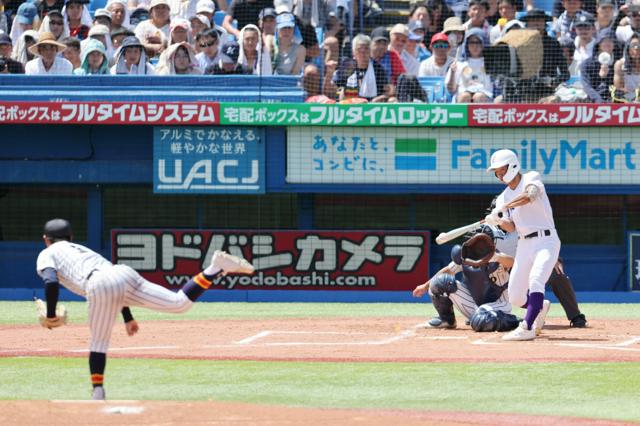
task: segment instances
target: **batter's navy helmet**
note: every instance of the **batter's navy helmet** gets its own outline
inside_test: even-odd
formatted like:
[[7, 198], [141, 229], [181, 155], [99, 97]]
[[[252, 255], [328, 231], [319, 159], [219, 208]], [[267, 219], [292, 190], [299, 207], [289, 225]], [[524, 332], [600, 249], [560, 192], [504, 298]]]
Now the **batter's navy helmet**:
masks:
[[72, 231], [70, 222], [64, 219], [57, 218], [48, 221], [44, 227], [44, 234], [46, 238], [53, 239], [70, 239], [72, 235]]

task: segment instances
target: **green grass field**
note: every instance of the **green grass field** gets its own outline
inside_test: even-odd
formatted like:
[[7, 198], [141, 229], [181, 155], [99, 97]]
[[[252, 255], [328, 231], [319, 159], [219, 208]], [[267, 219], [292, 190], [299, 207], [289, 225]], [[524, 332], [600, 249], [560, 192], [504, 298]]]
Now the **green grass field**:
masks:
[[[114, 399], [171, 400], [216, 400], [315, 407], [447, 410], [554, 415], [640, 421], [640, 363], [501, 363], [497, 360], [491, 363], [353, 363], [167, 360], [109, 359], [106, 373], [108, 397]], [[86, 399], [88, 395], [87, 360], [82, 358], [0, 358], [0, 400], [40, 399]], [[185, 315], [173, 316], [138, 309], [133, 312], [139, 320], [241, 319], [354, 316], [423, 316], [433, 314], [428, 306], [413, 304], [292, 304], [200, 303]], [[586, 304], [581, 307], [589, 319], [640, 318], [640, 309], [635, 305]], [[0, 302], [1, 324], [35, 324], [35, 309], [32, 302]], [[68, 303], [72, 321], [86, 321], [85, 303]], [[549, 316], [562, 317], [562, 309], [556, 304]]]

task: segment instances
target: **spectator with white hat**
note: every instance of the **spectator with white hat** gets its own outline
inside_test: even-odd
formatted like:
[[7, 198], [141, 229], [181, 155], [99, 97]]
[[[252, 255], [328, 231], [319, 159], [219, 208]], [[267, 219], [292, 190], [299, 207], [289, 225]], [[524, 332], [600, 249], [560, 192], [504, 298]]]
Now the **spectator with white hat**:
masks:
[[[198, 34], [207, 30], [211, 28], [211, 23], [206, 16], [202, 15], [196, 15], [189, 17], [190, 29], [190, 36], [192, 40], [197, 40]], [[195, 46], [196, 53], [201, 51], [201, 50], [196, 41]]]
[[167, 46], [170, 38], [170, 8], [168, 0], [152, 0], [149, 9], [150, 19], [140, 22], [136, 27], [134, 32], [139, 41], [142, 43], [145, 49], [150, 55], [155, 56], [159, 55]]
[[98, 24], [92, 27], [89, 31], [89, 37], [81, 42], [81, 56], [84, 57], [84, 53], [89, 40], [94, 39], [100, 41], [105, 48], [105, 54], [110, 63], [113, 59], [115, 51], [112, 44], [109, 29], [106, 25]]
[[111, 30], [113, 31], [118, 29], [123, 28], [129, 29], [131, 27], [129, 10], [127, 6], [127, 0], [108, 0], [106, 5], [106, 9], [111, 13]]
[[408, 41], [409, 31], [407, 25], [399, 23], [393, 26], [390, 32], [390, 41], [388, 49], [399, 55], [406, 72], [411, 75], [417, 76], [419, 65], [417, 58], [406, 52], [405, 48]]
[[216, 7], [212, 0], [198, 0], [196, 10], [196, 14], [201, 15], [207, 17], [210, 23], [211, 28], [216, 29], [220, 34], [221, 44], [235, 39], [233, 36], [229, 34], [225, 28], [216, 24], [214, 18]]
[[73, 67], [71, 63], [57, 54], [65, 50], [65, 45], [56, 41], [55, 36], [51, 33], [42, 33], [38, 42], [29, 48], [29, 51], [38, 57], [26, 63], [25, 70], [25, 74], [30, 75], [70, 75], [73, 71]]
[[111, 29], [112, 21], [112, 15], [110, 11], [105, 8], [100, 8], [95, 10], [94, 17], [93, 21], [94, 25], [99, 24], [104, 25]]

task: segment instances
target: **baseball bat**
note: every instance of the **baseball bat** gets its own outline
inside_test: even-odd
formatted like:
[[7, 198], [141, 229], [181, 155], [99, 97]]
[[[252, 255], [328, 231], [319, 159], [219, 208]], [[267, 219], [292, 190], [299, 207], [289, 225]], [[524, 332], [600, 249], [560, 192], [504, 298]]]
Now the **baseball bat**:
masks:
[[447, 232], [441, 233], [437, 236], [436, 240], [436, 244], [441, 245], [454, 239], [459, 237], [476, 228], [484, 222], [481, 220], [468, 225], [453, 229]]

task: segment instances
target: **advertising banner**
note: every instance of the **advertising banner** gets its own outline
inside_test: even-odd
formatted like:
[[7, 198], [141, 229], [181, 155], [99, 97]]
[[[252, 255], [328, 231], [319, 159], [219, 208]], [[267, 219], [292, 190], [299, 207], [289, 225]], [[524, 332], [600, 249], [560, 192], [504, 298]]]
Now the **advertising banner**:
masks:
[[156, 102], [152, 103], [142, 102], [0, 102], [0, 123], [7, 124], [17, 123], [34, 124], [136, 124], [140, 125], [149, 124], [159, 125], [166, 124], [174, 125], [181, 124], [219, 124], [219, 113], [220, 109], [218, 103], [183, 102]]
[[629, 290], [636, 291], [640, 291], [640, 231], [633, 231], [627, 233], [628, 237], [628, 274]]
[[153, 140], [154, 154], [154, 193], [264, 193], [265, 168], [264, 163], [264, 144], [259, 130], [255, 128], [236, 127], [155, 127]]
[[581, 128], [518, 128], [472, 129], [468, 128], [428, 129], [397, 128], [391, 129], [364, 129], [308, 127], [304, 128], [289, 128], [287, 134], [287, 183], [366, 184], [496, 184], [495, 176], [486, 172], [492, 152], [506, 147], [516, 152], [524, 171], [535, 170], [541, 174], [544, 183], [563, 184], [635, 184], [640, 182], [640, 138], [634, 128], [590, 128], [587, 133]]
[[212, 285], [212, 289], [343, 290], [364, 290], [409, 291], [428, 279], [430, 233], [414, 231], [406, 232], [380, 231], [302, 231], [174, 230], [170, 229], [150, 230], [117, 229], [112, 231], [112, 262], [131, 266], [147, 279], [168, 288], [178, 288], [209, 264], [215, 250], [224, 250], [247, 259], [257, 268], [253, 276], [231, 275], [224, 277], [218, 276]]
[[414, 126], [420, 127], [443, 126], [467, 126], [466, 105], [395, 104], [332, 104], [234, 103], [221, 103], [221, 124], [232, 125], [244, 124], [276, 126]]
[[633, 104], [565, 104], [519, 104], [469, 105], [468, 114], [468, 120], [469, 126], [548, 126], [552, 127], [563, 126], [640, 126], [640, 106]]

